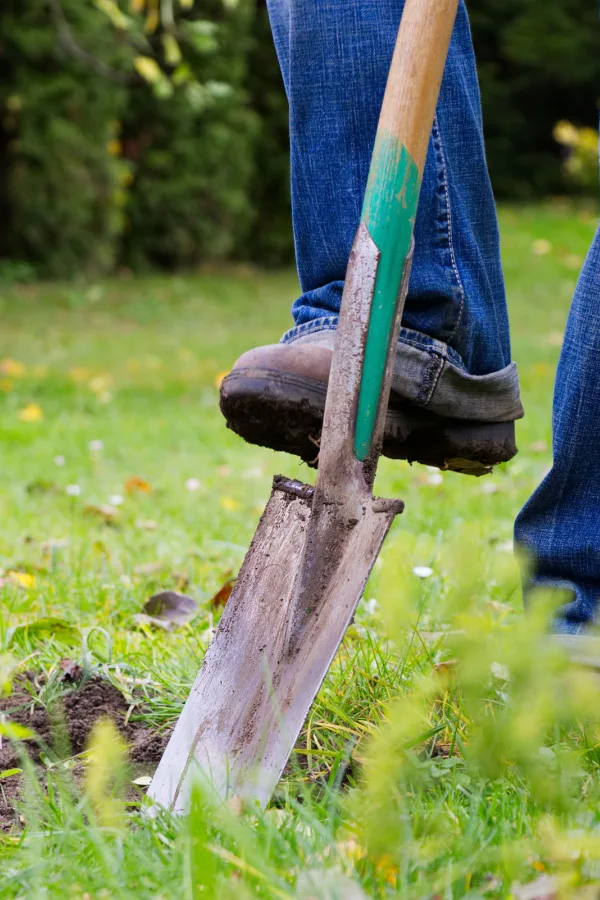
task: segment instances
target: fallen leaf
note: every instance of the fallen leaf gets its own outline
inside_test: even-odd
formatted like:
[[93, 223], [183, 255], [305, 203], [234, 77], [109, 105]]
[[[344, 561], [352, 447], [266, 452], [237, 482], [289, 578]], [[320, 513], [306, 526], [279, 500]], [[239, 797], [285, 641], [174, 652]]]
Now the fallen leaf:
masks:
[[534, 453], [545, 453], [548, 449], [548, 445], [544, 440], [540, 441], [532, 442], [529, 446], [529, 450]]
[[52, 493], [58, 491], [58, 486], [54, 483], [45, 479], [36, 479], [26, 485], [25, 489], [27, 493], [31, 494], [44, 493]]
[[65, 643], [77, 644], [81, 642], [81, 634], [78, 628], [66, 620], [55, 617], [46, 617], [30, 622], [20, 624], [9, 630], [9, 635], [11, 639], [18, 640], [33, 637], [37, 639], [44, 638], [57, 638]]
[[125, 481], [124, 488], [127, 494], [144, 493], [149, 493], [153, 491], [152, 486], [145, 480], [136, 476], [131, 476]]
[[367, 900], [367, 896], [363, 891], [359, 884], [349, 878], [339, 869], [339, 867], [323, 869], [306, 869], [300, 872], [296, 884], [296, 896], [301, 900], [317, 900], [317, 898], [325, 898], [332, 900], [339, 898], [346, 900]]
[[63, 673], [63, 679], [66, 681], [78, 682], [82, 680], [84, 672], [83, 668], [72, 659], [65, 658], [60, 660], [59, 667]]
[[0, 720], [0, 736], [5, 737], [11, 740], [25, 740], [35, 738], [35, 732], [28, 728], [18, 723]]
[[553, 331], [548, 334], [546, 339], [546, 343], [551, 346], [561, 348], [564, 340], [564, 333], [559, 331]]
[[19, 768], [8, 769], [0, 772], [0, 779], [2, 779], [22, 774], [23, 770]]
[[45, 553], [55, 552], [56, 551], [68, 547], [70, 542], [68, 538], [57, 538], [53, 539], [51, 538], [40, 543], [41, 550]]
[[97, 516], [103, 519], [107, 523], [114, 522], [118, 515], [119, 511], [116, 507], [109, 504], [89, 504], [84, 507], [84, 512], [88, 514]]
[[99, 395], [103, 395], [107, 392], [108, 388], [112, 386], [113, 382], [112, 376], [108, 373], [104, 373], [93, 378], [89, 381], [89, 388], [95, 393]]
[[559, 893], [559, 885], [557, 879], [548, 875], [544, 875], [527, 885], [513, 884], [511, 893], [515, 900], [557, 900]]
[[563, 261], [566, 267], [573, 270], [577, 270], [581, 269], [584, 261], [583, 257], [576, 254], [568, 254], [564, 257]]
[[152, 777], [148, 775], [144, 775], [132, 780], [132, 784], [142, 787], [148, 787], [152, 781]]
[[538, 239], [533, 242], [531, 246], [531, 252], [535, 255], [540, 256], [544, 256], [549, 254], [552, 250], [552, 244], [548, 240], [544, 239]]
[[11, 570], [7, 574], [7, 579], [15, 585], [28, 590], [34, 588], [36, 581], [35, 576], [29, 573]]
[[143, 606], [143, 612], [154, 619], [166, 622], [172, 627], [181, 626], [190, 621], [196, 615], [198, 608], [197, 602], [189, 596], [172, 591], [165, 591], [152, 596]]
[[23, 363], [9, 358], [7, 358], [0, 361], [0, 372], [5, 375], [12, 377], [21, 377], [25, 372], [25, 367]]
[[229, 810], [234, 816], [238, 818], [242, 816], [246, 809], [246, 804], [243, 797], [238, 795], [234, 795], [227, 800], [226, 805]]
[[500, 492], [500, 487], [495, 482], [489, 481], [484, 481], [481, 485], [481, 493], [488, 495], [490, 495]]
[[221, 505], [225, 510], [230, 511], [236, 511], [239, 507], [239, 502], [233, 498], [229, 497], [223, 497], [220, 501]]
[[138, 519], [134, 522], [136, 527], [141, 530], [151, 531], [155, 531], [158, 526], [155, 520], [151, 520]]
[[450, 673], [451, 669], [457, 665], [457, 659], [451, 659], [436, 664], [435, 669], [440, 673], [446, 675]]
[[547, 363], [542, 362], [540, 363], [536, 363], [532, 368], [534, 375], [538, 377], [543, 377], [548, 375], [552, 373], [553, 371], [552, 367]]
[[41, 407], [36, 403], [31, 403], [18, 411], [17, 415], [20, 420], [27, 423], [34, 423], [43, 420], [43, 413]]
[[134, 614], [133, 620], [135, 624], [142, 628], [146, 627], [162, 629], [164, 631], [169, 631], [173, 629], [169, 622], [160, 619], [152, 617], [142, 613]]
[[82, 383], [88, 381], [91, 375], [90, 370], [84, 367], [72, 367], [69, 371], [69, 375], [72, 380], [78, 383]]
[[159, 562], [153, 562], [138, 565], [134, 569], [134, 573], [140, 575], [144, 575], [149, 576], [155, 574], [160, 571], [164, 568], [163, 564]]
[[220, 588], [210, 600], [209, 605], [213, 608], [221, 608], [225, 606], [231, 594], [236, 581], [233, 577], [226, 580]]

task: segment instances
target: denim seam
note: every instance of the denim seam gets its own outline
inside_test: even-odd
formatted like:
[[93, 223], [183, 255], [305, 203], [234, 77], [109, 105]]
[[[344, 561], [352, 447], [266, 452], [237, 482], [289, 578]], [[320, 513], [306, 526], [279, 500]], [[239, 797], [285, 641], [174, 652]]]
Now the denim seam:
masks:
[[427, 406], [431, 401], [443, 370], [445, 362], [445, 358], [441, 355], [437, 357], [432, 353], [428, 353], [432, 362], [431, 369], [430, 387], [429, 388], [425, 395], [426, 398], [422, 405]]
[[441, 162], [441, 179], [446, 201], [445, 215], [446, 221], [448, 246], [453, 270], [460, 294], [460, 309], [454, 329], [448, 338], [446, 343], [450, 343], [457, 333], [462, 320], [465, 304], [465, 294], [464, 287], [456, 261], [453, 239], [452, 224], [452, 207], [450, 199], [447, 170], [447, 166], [437, 114], [434, 118], [432, 137]]

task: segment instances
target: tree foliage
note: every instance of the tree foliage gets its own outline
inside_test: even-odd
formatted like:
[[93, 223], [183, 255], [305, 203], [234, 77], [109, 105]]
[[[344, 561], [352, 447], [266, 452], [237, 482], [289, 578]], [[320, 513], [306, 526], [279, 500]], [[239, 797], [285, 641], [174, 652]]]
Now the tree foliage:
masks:
[[[286, 101], [270, 37], [265, 0], [2, 0], [0, 14], [0, 208], [5, 226], [0, 234], [0, 267], [29, 267], [41, 275], [58, 277], [105, 272], [122, 263], [131, 266], [189, 266], [208, 259], [244, 258], [272, 264], [291, 260]], [[577, 163], [565, 166], [565, 156], [578, 148], [552, 137], [558, 121], [595, 128], [600, 65], [597, 10], [586, 0], [473, 0], [470, 10], [479, 66], [490, 169], [498, 197], [519, 199], [581, 188], [582, 179], [564, 178]], [[587, 191], [594, 179], [587, 175]]]

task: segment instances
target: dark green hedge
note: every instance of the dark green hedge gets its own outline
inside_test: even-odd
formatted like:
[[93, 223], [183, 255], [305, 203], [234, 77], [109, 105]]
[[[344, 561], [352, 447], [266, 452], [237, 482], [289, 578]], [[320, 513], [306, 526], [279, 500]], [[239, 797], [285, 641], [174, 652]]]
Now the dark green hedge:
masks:
[[[225, 81], [232, 87], [228, 96], [198, 111], [179, 95], [160, 101], [142, 81], [124, 84], [108, 79], [67, 52], [58, 40], [49, 0], [1, 0], [0, 17], [0, 273], [29, 272], [44, 276], [96, 275], [123, 264], [135, 268], [192, 266], [204, 260], [239, 258], [274, 265], [291, 259], [289, 213], [286, 103], [270, 38], [264, 0], [244, 0], [228, 11], [219, 0], [196, 0], [193, 14], [215, 21], [218, 47], [193, 59], [200, 81]], [[490, 166], [496, 193], [503, 198], [523, 198], [564, 191], [560, 152], [552, 138], [552, 128], [559, 119], [594, 125], [600, 72], [597, 12], [590, 0], [472, 0], [470, 11], [479, 63]], [[61, 0], [78, 44], [120, 72], [132, 72], [133, 49], [115, 32], [91, 0]]]

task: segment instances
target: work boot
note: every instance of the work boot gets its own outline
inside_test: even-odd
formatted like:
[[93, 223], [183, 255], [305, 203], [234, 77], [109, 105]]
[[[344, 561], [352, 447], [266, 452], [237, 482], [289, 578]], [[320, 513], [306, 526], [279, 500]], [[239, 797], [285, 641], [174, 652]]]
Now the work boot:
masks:
[[[248, 442], [297, 455], [310, 465], [317, 466], [320, 439], [329, 375], [333, 353], [330, 347], [322, 344], [297, 342], [258, 347], [243, 354], [221, 384], [220, 407], [229, 427]], [[489, 473], [496, 464], [508, 461], [517, 453], [514, 422], [487, 422], [443, 417], [412, 405], [395, 390], [393, 385], [387, 414], [382, 455], [395, 459], [401, 459], [477, 476]]]

